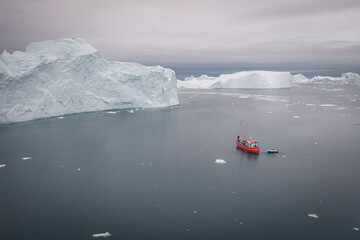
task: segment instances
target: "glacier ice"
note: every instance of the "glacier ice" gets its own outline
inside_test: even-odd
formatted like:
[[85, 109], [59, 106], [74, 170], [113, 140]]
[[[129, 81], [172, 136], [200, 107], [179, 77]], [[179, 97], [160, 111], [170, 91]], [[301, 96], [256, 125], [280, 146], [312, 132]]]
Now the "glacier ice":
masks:
[[320, 76], [316, 76], [310, 79], [301, 74], [290, 75], [290, 72], [255, 71], [245, 71], [232, 74], [223, 74], [218, 77], [211, 77], [206, 75], [202, 75], [199, 77], [187, 77], [184, 81], [178, 80], [177, 85], [179, 89], [184, 88], [200, 89], [223, 88], [232, 88], [255, 89], [284, 88], [290, 88], [294, 84], [360, 84], [360, 75], [356, 73], [344, 73], [339, 77]]
[[145, 66], [135, 63], [111, 61], [104, 59], [100, 52], [80, 38], [63, 38], [55, 40], [33, 43], [28, 46], [25, 52], [16, 51], [12, 55], [5, 51], [0, 56], [0, 123], [7, 123], [25, 121], [35, 119], [76, 113], [116, 109], [145, 108], [165, 107], [174, 105], [178, 105], [178, 101], [176, 85], [176, 79], [174, 71], [160, 66]]
[[183, 81], [178, 80], [178, 88], [197, 88], [201, 89], [214, 88], [236, 88], [253, 89], [260, 88], [258, 89], [281, 88], [290, 88], [291, 84], [291, 76], [290, 72], [284, 72], [262, 71], [244, 71], [231, 74], [223, 74], [218, 77], [210, 77], [206, 75], [203, 75], [198, 78], [194, 77], [187, 78]]

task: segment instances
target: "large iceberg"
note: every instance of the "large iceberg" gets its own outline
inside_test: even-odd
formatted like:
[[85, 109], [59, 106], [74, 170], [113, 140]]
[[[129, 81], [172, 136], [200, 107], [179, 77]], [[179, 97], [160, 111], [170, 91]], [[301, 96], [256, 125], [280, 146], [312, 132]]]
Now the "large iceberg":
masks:
[[5, 51], [0, 56], [0, 123], [8, 123], [76, 113], [113, 109], [165, 107], [178, 104], [176, 80], [174, 71], [160, 66], [145, 66], [135, 63], [108, 61], [104, 59], [100, 52], [83, 40], [78, 38], [68, 38], [29, 44], [25, 52], [16, 51], [12, 55]]
[[290, 88], [291, 84], [291, 76], [290, 72], [259, 71], [244, 71], [231, 74], [223, 74], [218, 77], [210, 77], [203, 75], [198, 78], [193, 77], [187, 78], [183, 81], [178, 81], [178, 88], [198, 88], [202, 89], [211, 88], [227, 88], [260, 89], [283, 88]]
[[301, 74], [291, 75], [290, 72], [255, 71], [245, 71], [232, 74], [223, 74], [218, 77], [211, 77], [206, 75], [202, 75], [199, 77], [187, 77], [184, 81], [178, 80], [177, 86], [180, 88], [208, 89], [215, 88], [231, 88], [254, 89], [286, 88], [290, 88], [292, 84], [307, 84], [311, 83], [316, 84], [360, 84], [360, 75], [356, 73], [343, 73], [340, 77], [320, 76], [316, 76], [310, 79]]

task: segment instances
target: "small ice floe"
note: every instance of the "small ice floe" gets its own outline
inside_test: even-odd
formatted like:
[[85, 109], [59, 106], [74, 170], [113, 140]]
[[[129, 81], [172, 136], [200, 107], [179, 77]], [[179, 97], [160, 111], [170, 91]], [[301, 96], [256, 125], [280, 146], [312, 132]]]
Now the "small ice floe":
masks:
[[308, 214], [309, 217], [314, 218], [318, 218], [316, 219], [320, 218], [315, 214]]
[[97, 238], [98, 237], [109, 237], [112, 235], [108, 232], [103, 233], [93, 234], [92, 236]]
[[352, 228], [356, 231], [359, 231], [359, 228], [356, 227]]
[[32, 157], [23, 157], [22, 160], [28, 160], [32, 159]]
[[82, 169], [78, 168], [77, 170], [80, 171]]
[[191, 230], [189, 229], [185, 230], [189, 232]]
[[268, 112], [269, 114], [273, 114], [273, 112], [271, 111]]
[[128, 110], [127, 111], [127, 112], [132, 113], [134, 113], [134, 110], [132, 109]]
[[61, 165], [62, 169], [64, 166], [65, 165]]
[[291, 110], [287, 111], [290, 113], [293, 111]]
[[196, 210], [192, 212], [196, 214], [198, 212]]
[[304, 105], [309, 106], [316, 106], [316, 104], [307, 103]]
[[313, 143], [316, 145], [319, 143], [315, 142]]
[[65, 117], [60, 116], [62, 117], [58, 117], [57, 119], [63, 119]]
[[338, 107], [337, 110], [344, 110], [348, 108], [342, 107]]
[[299, 116], [295, 115], [297, 116], [293, 116], [294, 118], [299, 119], [301, 117]]
[[116, 114], [118, 112], [113, 111], [109, 111], [105, 113], [112, 114]]
[[286, 155], [282, 155], [282, 157], [286, 158]]
[[1, 164], [0, 167], [1, 168], [5, 167], [7, 165], [5, 164]]
[[333, 104], [322, 104], [319, 106], [324, 107], [334, 107], [337, 105]]
[[215, 163], [220, 164], [226, 164], [226, 161], [222, 159], [216, 159]]

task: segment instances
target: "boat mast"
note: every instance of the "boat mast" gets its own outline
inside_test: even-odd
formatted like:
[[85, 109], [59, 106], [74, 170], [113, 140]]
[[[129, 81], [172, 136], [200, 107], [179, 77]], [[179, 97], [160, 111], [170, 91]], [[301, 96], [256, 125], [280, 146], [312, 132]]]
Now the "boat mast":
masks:
[[241, 142], [243, 142], [243, 121], [241, 121]]

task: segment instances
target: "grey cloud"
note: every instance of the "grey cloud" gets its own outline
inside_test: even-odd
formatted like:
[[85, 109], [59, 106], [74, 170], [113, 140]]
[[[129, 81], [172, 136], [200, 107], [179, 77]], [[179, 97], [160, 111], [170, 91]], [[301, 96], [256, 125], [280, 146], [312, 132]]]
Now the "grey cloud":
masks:
[[211, 0], [174, 2], [162, 0], [152, 1], [115, 1], [110, 0], [48, 1], [43, 0], [31, 1], [21, 1], [1, 0], [0, 13], [0, 51], [24, 50], [28, 43], [63, 37], [77, 36], [84, 39], [102, 52], [106, 58], [124, 61], [135, 61], [156, 64], [166, 62], [276, 62], [326, 62], [337, 61], [343, 64], [351, 64], [355, 61], [360, 63], [359, 45], [360, 39], [360, 2], [349, 0], [345, 1], [325, 0], [315, 1], [311, 0], [295, 1], [274, 0], [270, 1], [255, 0], [251, 1], [239, 1], [229, 0], [221, 1]]

